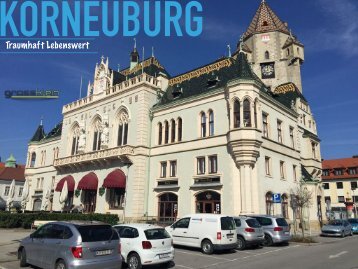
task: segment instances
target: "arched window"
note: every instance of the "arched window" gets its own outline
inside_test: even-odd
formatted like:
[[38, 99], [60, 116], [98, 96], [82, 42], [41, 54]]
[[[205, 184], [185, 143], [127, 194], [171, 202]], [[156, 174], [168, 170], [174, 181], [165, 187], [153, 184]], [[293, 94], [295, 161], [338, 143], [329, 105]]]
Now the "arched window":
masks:
[[172, 119], [171, 122], [171, 142], [174, 143], [176, 138], [176, 125], [175, 120]]
[[200, 115], [201, 121], [201, 137], [206, 137], [206, 115], [203, 111]]
[[281, 197], [281, 206], [282, 214], [284, 218], [288, 219], [288, 198], [286, 194], [283, 194]]
[[213, 136], [214, 134], [214, 113], [211, 109], [209, 112], [209, 136]]
[[34, 151], [31, 155], [30, 167], [32, 168], [35, 167], [36, 159], [36, 154]]
[[251, 104], [250, 101], [247, 99], [245, 99], [243, 103], [244, 125], [244, 127], [252, 127], [251, 118], [251, 106], [250, 108]]
[[75, 155], [78, 154], [78, 149], [80, 133], [80, 129], [78, 125], [75, 125], [72, 130], [72, 142], [71, 155]]
[[182, 140], [182, 119], [180, 118], [178, 118], [178, 142], [181, 142]]
[[290, 54], [290, 50], [291, 49], [287, 48], [287, 56], [291, 55]]
[[237, 99], [234, 103], [234, 128], [240, 128], [240, 103]]
[[128, 135], [128, 127], [129, 117], [127, 112], [123, 110], [124, 111], [121, 111], [118, 117], [118, 137], [117, 144], [118, 146], [122, 146], [127, 145]]
[[160, 196], [159, 199], [158, 204], [159, 202], [158, 208], [159, 212], [159, 221], [162, 222], [172, 222], [176, 220], [177, 213], [178, 207], [178, 196], [174, 194], [170, 193], [165, 193]]
[[158, 145], [162, 145], [163, 131], [163, 126], [161, 122], [158, 124]]
[[165, 123], [165, 142], [163, 143], [168, 144], [169, 142], [169, 125], [168, 121], [165, 121], [164, 125]]
[[268, 215], [272, 215], [274, 214], [273, 205], [273, 196], [272, 198], [273, 194], [270, 192], [268, 192], [265, 197], [266, 201], [266, 214]]
[[101, 146], [102, 127], [102, 124], [100, 119], [96, 119], [93, 126], [93, 151], [95, 151], [100, 150]]
[[266, 60], [270, 59], [270, 55], [268, 51], [266, 51], [265, 54], [265, 58]]

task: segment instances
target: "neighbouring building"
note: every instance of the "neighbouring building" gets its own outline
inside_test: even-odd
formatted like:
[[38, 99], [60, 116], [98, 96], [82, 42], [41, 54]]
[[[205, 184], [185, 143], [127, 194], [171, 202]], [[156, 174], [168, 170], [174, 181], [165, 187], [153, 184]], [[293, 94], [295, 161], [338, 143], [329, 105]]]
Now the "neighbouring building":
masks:
[[[136, 46], [130, 55], [130, 67], [123, 70], [110, 69], [109, 60], [103, 57], [95, 69], [93, 82], [89, 82], [87, 96], [63, 107], [63, 121], [46, 135], [42, 123], [29, 143], [26, 176], [30, 183], [30, 200], [26, 209], [36, 209], [45, 192], [53, 194], [53, 211], [83, 203], [86, 212], [115, 213], [129, 221], [145, 218], [155, 218], [161, 221], [171, 221], [186, 214], [196, 212], [221, 213], [234, 215], [256, 213], [280, 214], [292, 221], [293, 215], [291, 192], [302, 178], [314, 194], [315, 200], [311, 209], [305, 213], [305, 219], [317, 225], [322, 206], [320, 141], [317, 135], [316, 123], [308, 103], [303, 94], [300, 69], [304, 59], [304, 46], [263, 0], [234, 53], [177, 76], [171, 76], [154, 56], [141, 62]], [[59, 197], [66, 181], [70, 197], [64, 204], [60, 204]]]
[[0, 210], [6, 210], [6, 202], [9, 197], [11, 184], [14, 179], [15, 181], [15, 190], [14, 201], [13, 206], [20, 209], [21, 205], [22, 194], [25, 181], [25, 166], [16, 164], [16, 160], [12, 154], [6, 161], [5, 163], [0, 163]]
[[[347, 215], [345, 202], [349, 201], [353, 202], [355, 205], [358, 201], [358, 191], [357, 187], [358, 181], [358, 156], [355, 156], [351, 158], [336, 159], [334, 160], [324, 160], [322, 163], [322, 181], [324, 192], [324, 200], [326, 204], [328, 209], [326, 213], [332, 218], [345, 218]], [[356, 211], [356, 208], [357, 207], [353, 206], [353, 215]]]

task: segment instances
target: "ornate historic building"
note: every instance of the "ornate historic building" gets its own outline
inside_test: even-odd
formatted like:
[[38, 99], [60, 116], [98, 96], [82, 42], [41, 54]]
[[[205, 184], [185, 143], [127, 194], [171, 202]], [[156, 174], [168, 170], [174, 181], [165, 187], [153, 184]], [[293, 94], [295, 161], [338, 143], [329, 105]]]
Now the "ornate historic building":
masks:
[[[89, 83], [87, 96], [63, 107], [63, 121], [46, 135], [41, 125], [29, 144], [26, 177], [31, 183], [31, 199], [26, 208], [31, 209], [46, 190], [53, 193], [53, 210], [60, 210], [74, 204], [83, 203], [86, 212], [110, 212], [130, 220], [145, 218], [156, 218], [161, 221], [171, 221], [185, 214], [197, 212], [221, 213], [234, 215], [256, 213], [281, 214], [289, 219], [293, 218], [291, 192], [302, 178], [314, 193], [314, 206], [306, 215], [306, 220], [316, 220], [320, 213], [322, 192], [319, 186], [321, 166], [320, 141], [317, 135], [316, 124], [307, 101], [303, 95], [300, 70], [304, 57], [304, 47], [281, 20], [275, 15], [266, 2], [262, 2], [249, 27], [242, 37], [234, 54], [178, 76], [171, 77], [155, 56], [140, 62], [136, 47], [130, 55], [130, 68], [123, 70], [112, 70], [107, 59], [102, 58], [100, 64], [96, 65], [93, 83]], [[65, 182], [69, 193], [67, 201], [61, 204], [59, 198]]]

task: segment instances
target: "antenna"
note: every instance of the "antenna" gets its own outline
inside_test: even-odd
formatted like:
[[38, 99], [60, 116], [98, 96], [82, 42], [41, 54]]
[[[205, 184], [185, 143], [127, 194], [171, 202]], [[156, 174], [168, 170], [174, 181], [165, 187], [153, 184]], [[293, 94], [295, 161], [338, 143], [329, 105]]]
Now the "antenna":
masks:
[[80, 88], [80, 90], [79, 99], [83, 98], [81, 97], [82, 93], [82, 89], [83, 79], [81, 75]]

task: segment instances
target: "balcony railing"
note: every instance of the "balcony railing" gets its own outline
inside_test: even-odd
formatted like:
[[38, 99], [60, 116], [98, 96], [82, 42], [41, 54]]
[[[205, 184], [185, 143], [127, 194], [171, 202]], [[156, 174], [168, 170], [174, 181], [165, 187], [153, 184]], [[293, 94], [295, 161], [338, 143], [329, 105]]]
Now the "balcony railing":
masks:
[[68, 166], [73, 166], [79, 164], [83, 164], [89, 162], [94, 162], [98, 161], [99, 162], [112, 159], [117, 159], [128, 160], [128, 156], [134, 155], [134, 147], [130, 146], [125, 146], [123, 147], [119, 147], [102, 150], [71, 156], [56, 159], [54, 162], [54, 166], [57, 168]]

